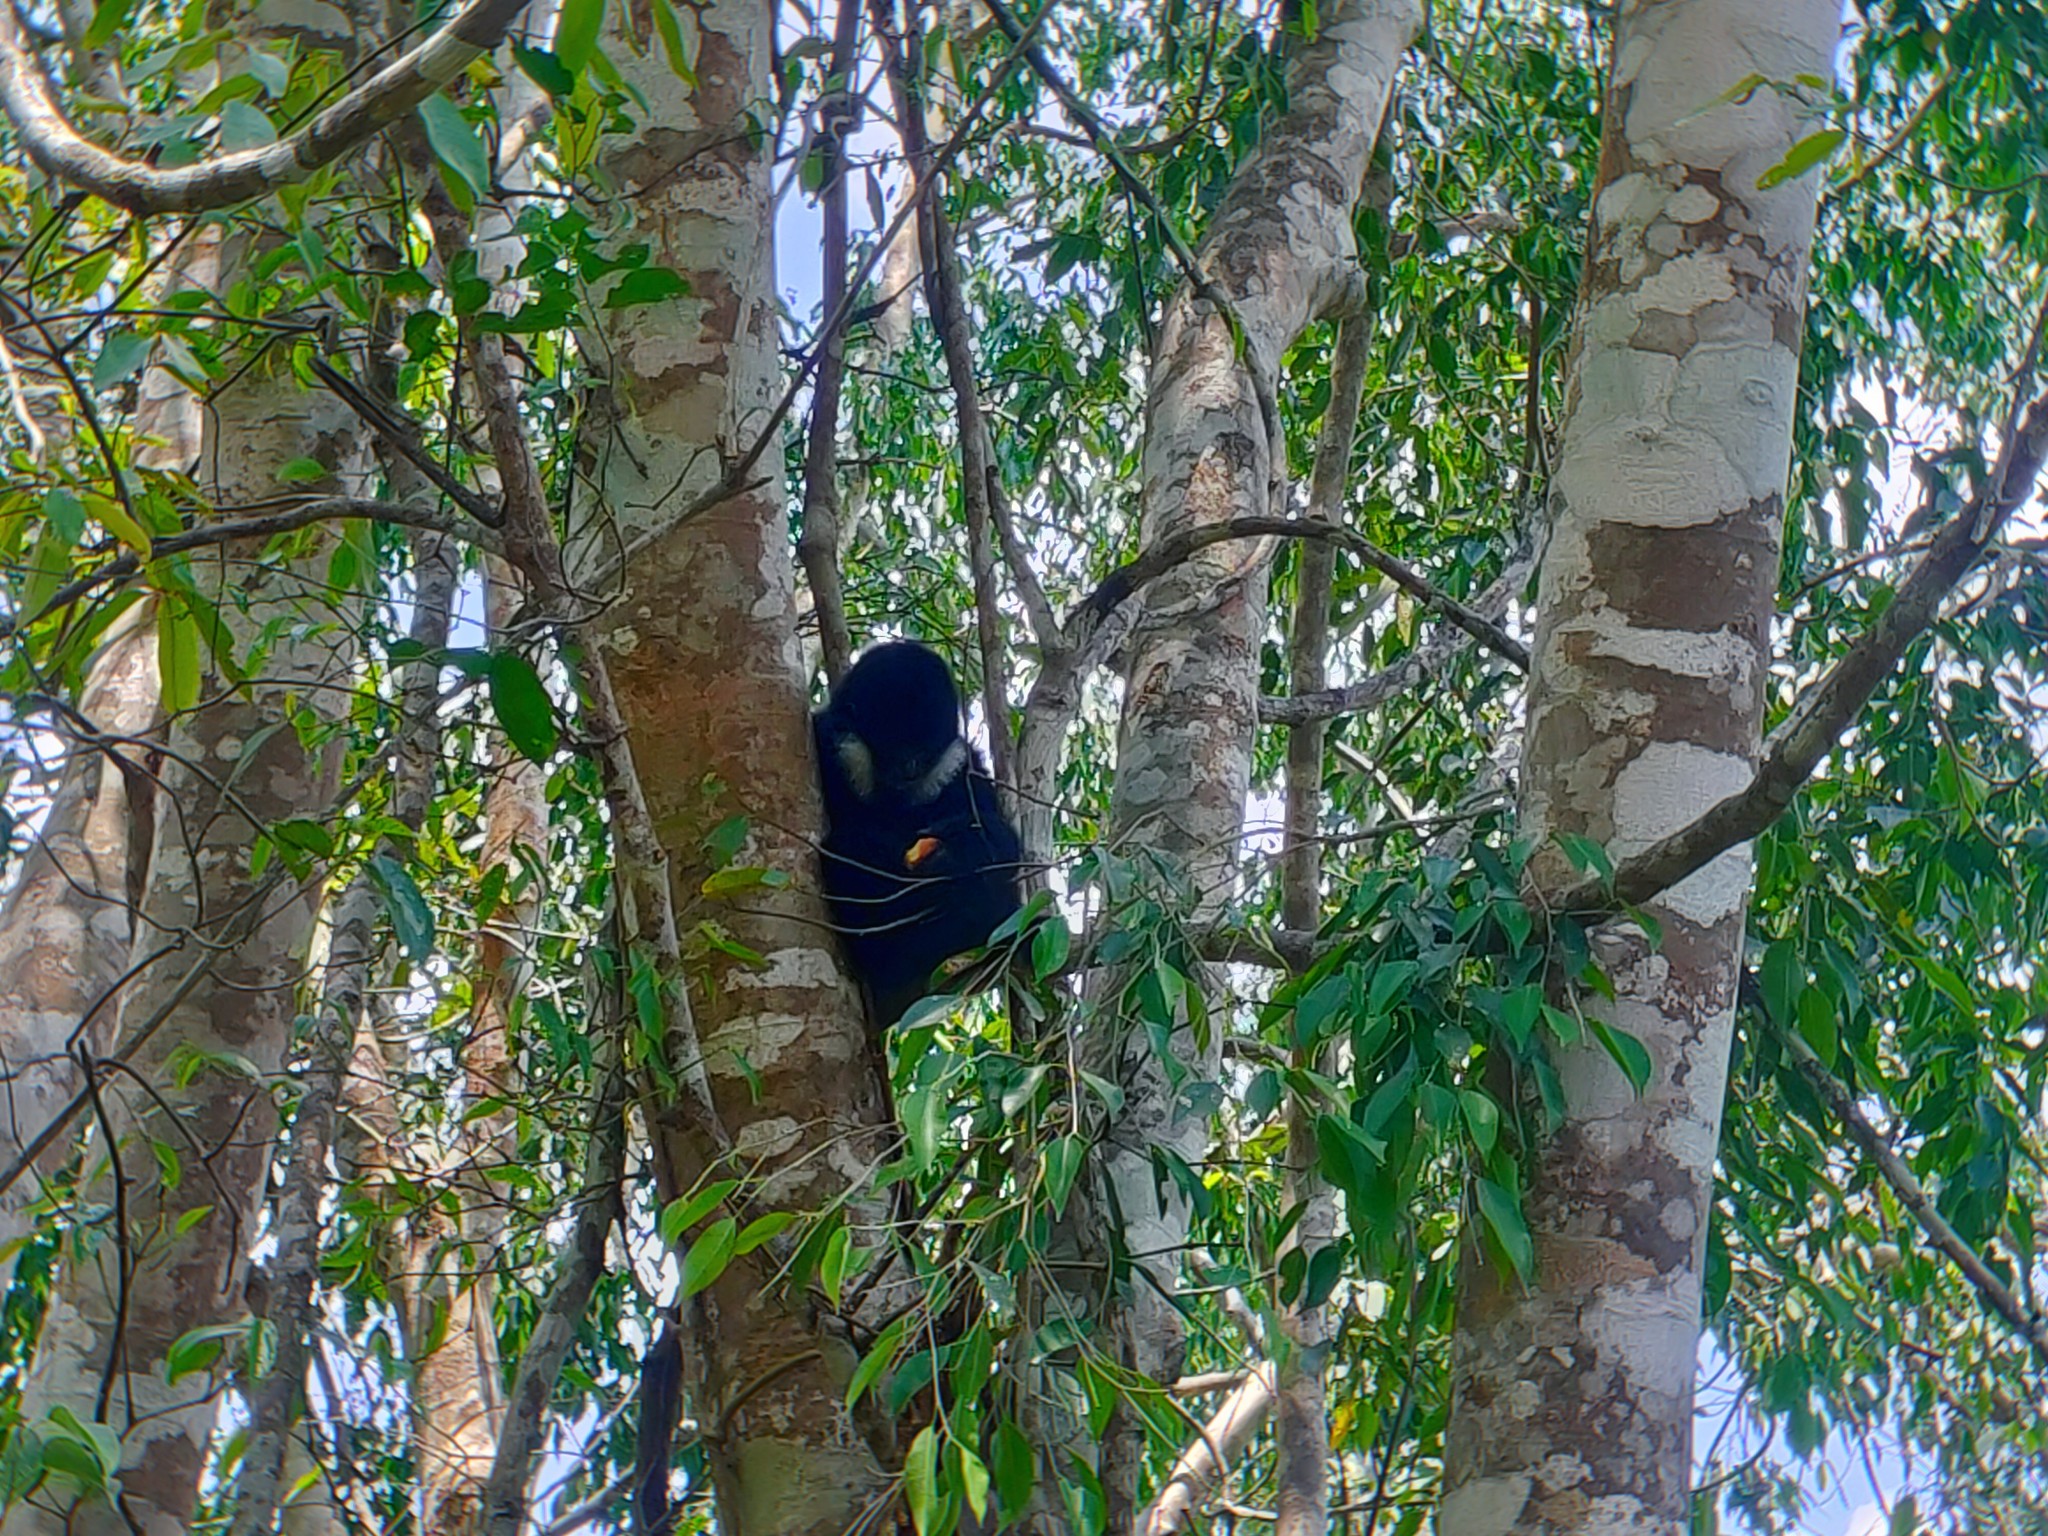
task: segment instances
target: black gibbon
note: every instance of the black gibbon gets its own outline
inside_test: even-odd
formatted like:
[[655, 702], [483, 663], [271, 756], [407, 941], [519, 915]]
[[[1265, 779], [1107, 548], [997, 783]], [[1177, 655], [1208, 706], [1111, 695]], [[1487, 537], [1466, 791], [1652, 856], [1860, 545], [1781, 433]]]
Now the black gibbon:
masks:
[[961, 733], [959, 697], [950, 670], [940, 655], [913, 641], [887, 641], [867, 649], [841, 679], [814, 720], [827, 827], [821, 850], [824, 888], [849, 962], [870, 993], [874, 1028], [886, 1028], [929, 991], [934, 971], [945, 961], [986, 944], [992, 932], [1018, 910], [1019, 844], [984, 763]]

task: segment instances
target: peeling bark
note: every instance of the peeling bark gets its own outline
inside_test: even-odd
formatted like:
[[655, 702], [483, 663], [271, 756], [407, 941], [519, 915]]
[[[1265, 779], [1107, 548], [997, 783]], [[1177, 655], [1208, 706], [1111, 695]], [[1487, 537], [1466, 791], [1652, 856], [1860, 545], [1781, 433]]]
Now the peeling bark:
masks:
[[[1817, 177], [1811, 174], [1764, 191], [1756, 183], [1811, 126], [1791, 99], [1768, 86], [1735, 103], [1718, 98], [1743, 77], [1829, 76], [1839, 12], [1828, 0], [1700, 0], [1684, 5], [1635, 0], [1620, 11], [1581, 315], [1568, 368], [1566, 414], [1542, 577], [1522, 796], [1533, 896], [1546, 904], [1578, 878], [1554, 836], [1573, 833], [1604, 845], [1618, 863], [1748, 782], [1758, 758]], [[1560, 1052], [1568, 1122], [1537, 1159], [1525, 1203], [1539, 1270], [1531, 1288], [1501, 1278], [1468, 1238], [1454, 1362], [1456, 1401], [1447, 1443], [1442, 1527], [1475, 1536], [1576, 1532], [1680, 1533], [1688, 1529], [1692, 1404], [1706, 1234], [1750, 871], [1747, 845], [1732, 849], [1649, 904], [1664, 934], [1656, 949], [1633, 924], [1612, 923], [1593, 940], [1618, 994], [1605, 1016], [1648, 1048], [1653, 1073], [1641, 1097], [1597, 1045]]]

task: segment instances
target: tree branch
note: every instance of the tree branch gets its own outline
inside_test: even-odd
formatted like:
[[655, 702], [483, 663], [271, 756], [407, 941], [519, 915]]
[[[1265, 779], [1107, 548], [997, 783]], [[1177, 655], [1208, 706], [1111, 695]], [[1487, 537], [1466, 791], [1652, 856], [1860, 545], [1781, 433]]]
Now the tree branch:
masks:
[[0, 103], [34, 162], [51, 177], [82, 189], [133, 214], [196, 213], [242, 202], [304, 179], [399, 120], [501, 41], [529, 0], [471, 0], [445, 26], [295, 132], [271, 145], [216, 155], [186, 167], [162, 168], [106, 150], [81, 135], [64, 115], [38, 62], [27, 48], [12, 4], [0, 4]]
[[[1370, 711], [1414, 688], [1422, 678], [1435, 672], [1472, 642], [1462, 630], [1444, 628], [1421, 640], [1408, 655], [1358, 682], [1305, 694], [1263, 697], [1260, 706], [1261, 724], [1290, 726], [1309, 720]], [[1480, 616], [1495, 620], [1525, 583], [1535, 565], [1540, 542], [1532, 536], [1511, 554], [1501, 574], [1470, 605]]]
[[1933, 1244], [1961, 1270], [1989, 1306], [2016, 1330], [2044, 1362], [2048, 1362], [2048, 1320], [2029, 1310], [1939, 1213], [1932, 1198], [1900, 1156], [1856, 1104], [1845, 1087], [1796, 1031], [1779, 1027], [1774, 1031], [1807, 1083], [1877, 1165], [1878, 1171]]
[[300, 502], [274, 513], [199, 524], [153, 539], [147, 557], [126, 550], [95, 570], [77, 578], [57, 590], [36, 612], [22, 616], [0, 616], [0, 640], [7, 639], [102, 587], [123, 584], [135, 577], [147, 564], [196, 549], [287, 533], [329, 520], [367, 520], [427, 530], [466, 541], [492, 553], [503, 553], [502, 542], [495, 533], [438, 511], [405, 503], [346, 497], [322, 497]]
[[[1549, 905], [1567, 912], [1608, 910], [1641, 904], [1703, 867], [1722, 852], [1761, 833], [1786, 809], [1914, 641], [1931, 625], [1946, 598], [1983, 558], [2012, 514], [2031, 498], [2048, 454], [2048, 391], [2034, 399], [2021, 422], [2016, 404], [1996, 473], [1968, 508], [1938, 534], [1889, 604], [1827, 674], [1804, 695], [1767, 739], [1763, 761], [1748, 787], [1714, 806], [1690, 825], [1621, 862], [1609, 892], [1598, 880], [1583, 882]], [[2031, 377], [2031, 359], [2022, 374]]]
[[1247, 517], [1192, 529], [1159, 541], [1108, 575], [1076, 609], [1068, 627], [1093, 628], [1142, 587], [1209, 547], [1234, 539], [1274, 536], [1331, 541], [1352, 554], [1484, 646], [1525, 672], [1530, 662], [1527, 648], [1480, 612], [1448, 596], [1412, 568], [1354, 531], [1313, 518]]

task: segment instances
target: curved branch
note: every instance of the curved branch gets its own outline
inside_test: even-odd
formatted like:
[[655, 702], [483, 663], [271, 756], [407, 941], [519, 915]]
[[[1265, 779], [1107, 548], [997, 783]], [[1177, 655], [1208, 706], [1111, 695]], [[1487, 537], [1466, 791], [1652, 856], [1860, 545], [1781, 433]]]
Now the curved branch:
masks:
[[25, 42], [12, 4], [0, 4], [0, 103], [34, 162], [47, 174], [138, 216], [166, 213], [196, 213], [242, 202], [304, 179], [399, 120], [501, 41], [530, 0], [471, 0], [446, 25], [295, 132], [268, 146], [217, 155], [186, 167], [162, 168], [106, 150], [81, 135], [64, 115], [41, 68]]

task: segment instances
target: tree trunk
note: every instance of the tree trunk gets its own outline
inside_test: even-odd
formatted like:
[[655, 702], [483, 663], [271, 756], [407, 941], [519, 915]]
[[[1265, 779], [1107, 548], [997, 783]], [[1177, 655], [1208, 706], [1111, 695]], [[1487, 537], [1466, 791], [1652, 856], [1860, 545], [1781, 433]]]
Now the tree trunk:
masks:
[[[1618, 863], [1747, 783], [1758, 757], [1816, 190], [1813, 173], [1764, 189], [1757, 184], [1816, 123], [1792, 92], [1798, 75], [1829, 78], [1840, 9], [1830, 0], [1635, 1], [1620, 10], [1579, 327], [1568, 369], [1567, 410], [1542, 577], [1522, 793], [1530, 891], [1540, 904], [1579, 879], [1554, 839], [1568, 833], [1602, 844]], [[1704, 1253], [1750, 871], [1747, 846], [1735, 848], [1650, 903], [1662, 946], [1628, 922], [1609, 923], [1593, 941], [1617, 995], [1601, 1013], [1648, 1049], [1652, 1073], [1640, 1097], [1604, 1050], [1588, 1042], [1557, 1053], [1568, 1108], [1563, 1130], [1539, 1152], [1525, 1201], [1538, 1270], [1530, 1288], [1500, 1275], [1468, 1237], [1455, 1356], [1455, 1406], [1447, 1443], [1442, 1528], [1474, 1536], [1627, 1530], [1676, 1536], [1688, 1528], [1692, 1407]], [[1728, 100], [1746, 76], [1787, 83]]]
[[[1282, 356], [1309, 324], [1351, 297], [1356, 272], [1352, 212], [1398, 67], [1422, 17], [1415, 0], [1353, 0], [1332, 10], [1289, 63], [1289, 109], [1234, 181], [1197, 254], [1207, 283], [1183, 282], [1160, 323], [1147, 404], [1140, 528], [1143, 545], [1220, 522], [1281, 511], [1285, 468], [1272, 392]], [[1192, 881], [1205, 911], [1227, 899], [1233, 884], [1258, 715], [1260, 646], [1265, 636], [1267, 546], [1243, 540], [1213, 547], [1151, 586], [1130, 639], [1112, 811], [1112, 842], [1155, 851]], [[1157, 1381], [1179, 1374], [1185, 1328], [1173, 1301], [1189, 1215], [1183, 1195], [1157, 1190], [1151, 1151], [1162, 1144], [1195, 1163], [1207, 1150], [1207, 1117], [1175, 1113], [1175, 1086], [1138, 1029], [1100, 1069], [1126, 1088], [1125, 1108], [1102, 1147], [1102, 1173], [1126, 1222], [1127, 1249], [1150, 1275], [1131, 1282], [1123, 1331], [1131, 1367]], [[1142, 1428], [1124, 1411], [1104, 1447], [1104, 1476], [1113, 1530], [1135, 1515]], [[1182, 1029], [1174, 1042], [1196, 1080], [1214, 1080], [1215, 1064]], [[1241, 343], [1217, 297], [1225, 299], [1244, 330]]]
[[[22, 1402], [31, 1425], [61, 1406], [82, 1421], [104, 1421], [123, 1436], [122, 1507], [44, 1495], [9, 1512], [6, 1536], [182, 1531], [190, 1518], [217, 1415], [218, 1370], [167, 1378], [169, 1346], [189, 1329], [245, 1318], [244, 1280], [257, 1217], [267, 1188], [276, 1117], [270, 1091], [289, 1042], [318, 891], [251, 869], [251, 845], [271, 824], [293, 817], [325, 818], [338, 785], [339, 739], [308, 748], [296, 723], [328, 729], [351, 688], [352, 649], [347, 624], [319, 629], [325, 560], [317, 549], [304, 567], [263, 561], [261, 544], [239, 543], [192, 560], [194, 586], [217, 609], [230, 655], [245, 663], [262, 646], [260, 662], [241, 685], [221, 675], [209, 647], [201, 646], [198, 704], [171, 721], [135, 953], [144, 966], [123, 995], [116, 1049], [129, 1052], [126, 1072], [104, 1074], [91, 1110], [96, 1134], [87, 1199], [115, 1209], [118, 1222], [95, 1255], [66, 1264], [55, 1289]], [[222, 508], [275, 495], [278, 466], [305, 456], [341, 470], [358, 462], [353, 422], [337, 403], [305, 395], [257, 368], [218, 395], [206, 419], [202, 489]], [[178, 1064], [195, 1053], [203, 1065], [188, 1074]]]
[[[820, 815], [795, 619], [794, 576], [781, 480], [778, 349], [770, 193], [771, 145], [747, 120], [769, 98], [770, 16], [755, 0], [719, 0], [697, 11], [696, 88], [680, 87], [657, 37], [636, 31], [631, 8], [614, 8], [611, 55], [651, 109], [602, 151], [603, 168], [620, 190], [615, 242], [651, 244], [653, 261], [681, 272], [689, 293], [664, 304], [606, 312], [608, 326], [593, 342], [607, 378], [593, 398], [582, 449], [601, 527], [578, 554], [587, 571], [628, 553], [602, 587], [618, 596], [595, 621], [646, 798], [669, 860], [678, 919], [687, 934], [713, 929], [738, 944], [692, 946], [690, 1004], [720, 1125], [750, 1179], [751, 1210], [823, 1211], [879, 1162], [886, 1116], [857, 999], [831, 941], [814, 862]], [[731, 1536], [834, 1536], [869, 1519], [893, 1488], [876, 1450], [855, 1431], [843, 1401], [852, 1352], [825, 1341], [806, 1298], [776, 1289], [773, 1245], [740, 1258], [685, 1307], [690, 1413], [706, 1430], [721, 1531]], [[648, 1111], [671, 1197], [707, 1164], [703, 1113], [680, 1092]], [[773, 873], [729, 902], [704, 896], [710, 834], [737, 816], [746, 830], [731, 864]]]
[[158, 695], [153, 611], [145, 600], [117, 620], [88, 674], [79, 712], [104, 739], [97, 743], [74, 736], [37, 838], [0, 915], [0, 1126], [0, 1164], [10, 1168], [28, 1159], [13, 1183], [0, 1194], [0, 1292], [11, 1282], [21, 1240], [33, 1232], [42, 1179], [68, 1156], [82, 1121], [72, 1113], [70, 1134], [48, 1134], [72, 1106], [83, 1082], [78, 1051], [103, 1052], [118, 1010], [111, 993], [128, 961], [133, 917], [130, 881], [136, 876], [131, 817], [148, 811], [130, 801], [129, 776], [147, 784], [141, 739], [154, 725]]

